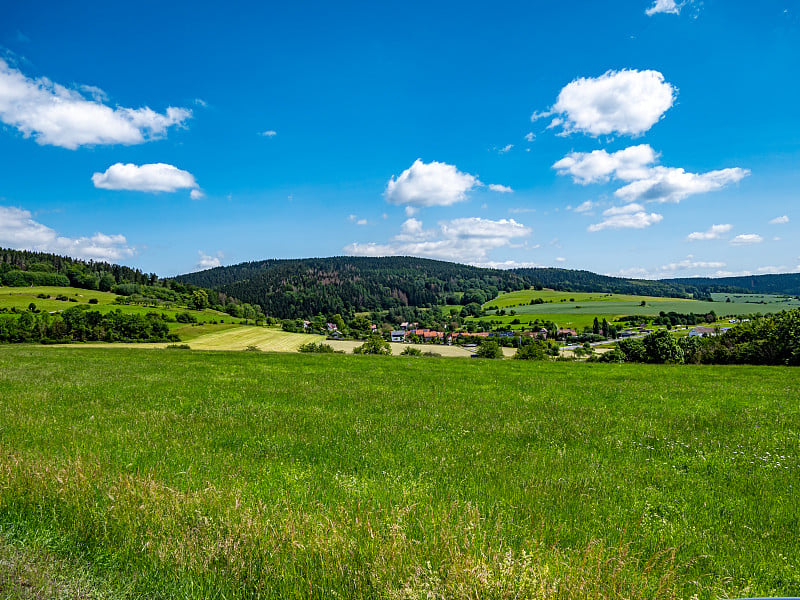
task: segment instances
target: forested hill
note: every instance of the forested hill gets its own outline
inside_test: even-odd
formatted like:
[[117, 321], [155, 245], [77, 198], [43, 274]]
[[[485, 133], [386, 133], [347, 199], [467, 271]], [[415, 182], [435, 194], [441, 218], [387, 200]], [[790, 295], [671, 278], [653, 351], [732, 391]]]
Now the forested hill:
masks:
[[424, 306], [459, 302], [462, 292], [471, 292], [468, 299], [482, 303], [503, 290], [526, 289], [530, 284], [527, 279], [511, 271], [485, 269], [448, 262], [408, 257], [333, 257], [291, 260], [268, 260], [212, 269], [176, 277], [178, 281], [219, 290], [252, 304], [259, 304], [267, 315], [283, 318], [305, 317], [320, 314], [349, 314], [359, 311], [385, 309], [402, 306]]
[[216, 290], [263, 308], [265, 314], [282, 318], [308, 317], [319, 314], [350, 314], [354, 312], [408, 306], [422, 307], [447, 303], [466, 303], [491, 299], [496, 293], [539, 286], [567, 291], [590, 291], [671, 297], [706, 297], [713, 291], [736, 293], [755, 292], [792, 293], [799, 275], [764, 276], [736, 279], [639, 280], [605, 276], [585, 271], [550, 268], [536, 268], [507, 270], [487, 269], [441, 261], [409, 257], [334, 257], [326, 258], [271, 260], [244, 263], [178, 276], [178, 281]]
[[695, 285], [691, 279], [670, 282], [657, 280], [630, 279], [601, 275], [583, 270], [573, 270], [553, 268], [524, 268], [513, 271], [535, 285], [564, 291], [587, 292], [598, 292], [652, 296], [698, 298], [707, 296], [708, 292], [702, 287]]
[[800, 295], [800, 273], [790, 273], [788, 274], [771, 274], [763, 275], [717, 278], [699, 278], [667, 279], [662, 281], [670, 284], [695, 286], [708, 292], [727, 292], [734, 293], [738, 291], [745, 291], [751, 293]]

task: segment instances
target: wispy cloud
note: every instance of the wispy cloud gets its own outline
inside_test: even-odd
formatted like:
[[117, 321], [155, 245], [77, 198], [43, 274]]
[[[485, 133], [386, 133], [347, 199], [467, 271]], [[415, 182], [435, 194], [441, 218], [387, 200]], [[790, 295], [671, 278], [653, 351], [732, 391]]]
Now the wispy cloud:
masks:
[[259, 134], [262, 136], [270, 138], [275, 137], [278, 133], [274, 130], [266, 130]]
[[789, 222], [789, 218], [787, 215], [783, 215], [770, 220], [769, 223], [774, 225], [777, 224], [785, 224]]
[[730, 224], [714, 224], [706, 232], [692, 232], [686, 237], [690, 241], [698, 241], [719, 239], [721, 235], [731, 230], [733, 226]]
[[511, 187], [499, 184], [489, 184], [487, 188], [491, 191], [501, 193], [513, 193], [514, 190]]

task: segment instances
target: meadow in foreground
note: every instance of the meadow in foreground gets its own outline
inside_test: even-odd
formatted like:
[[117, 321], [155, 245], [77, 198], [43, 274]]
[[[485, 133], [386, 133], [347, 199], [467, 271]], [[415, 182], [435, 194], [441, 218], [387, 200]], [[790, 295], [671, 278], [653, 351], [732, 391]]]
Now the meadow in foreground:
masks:
[[800, 504], [796, 500], [800, 477], [800, 379], [792, 368], [571, 364], [388, 357], [0, 346], [0, 534], [3, 551], [34, 560], [43, 553], [71, 563], [84, 580], [103, 582], [94, 592], [110, 597], [505, 598], [549, 597], [704, 598], [796, 593], [800, 586]]

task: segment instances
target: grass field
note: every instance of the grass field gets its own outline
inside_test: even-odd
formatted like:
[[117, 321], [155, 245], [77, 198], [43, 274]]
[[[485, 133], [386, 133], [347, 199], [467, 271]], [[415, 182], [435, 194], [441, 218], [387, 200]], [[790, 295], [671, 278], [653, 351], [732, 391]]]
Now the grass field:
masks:
[[[110, 293], [69, 287], [0, 287], [0, 308], [14, 308], [26, 310], [32, 302], [36, 305], [37, 310], [49, 312], [64, 310], [81, 304], [86, 305], [90, 299], [95, 299], [99, 302], [90, 305], [90, 309], [104, 313], [118, 309], [125, 313], [140, 314], [146, 314], [153, 311], [166, 314], [173, 318], [179, 312], [188, 312], [196, 317], [199, 322], [206, 323], [224, 320], [230, 323], [238, 320], [224, 313], [209, 309], [201, 310], [182, 308], [154, 308], [145, 306], [113, 304], [118, 295]], [[180, 323], [168, 323], [171, 331], [181, 329], [185, 326]], [[78, 302], [58, 300], [54, 299], [61, 294]], [[38, 298], [38, 294], [47, 294], [49, 299]]]
[[397, 357], [208, 352], [149, 352], [144, 350], [2, 346], [0, 354], [0, 555], [29, 586], [51, 579], [66, 589], [82, 586], [81, 597], [194, 598], [687, 598], [789, 595], [800, 589], [800, 505], [796, 499], [800, 478], [800, 377], [790, 368], [611, 365], [462, 360], [408, 360]]

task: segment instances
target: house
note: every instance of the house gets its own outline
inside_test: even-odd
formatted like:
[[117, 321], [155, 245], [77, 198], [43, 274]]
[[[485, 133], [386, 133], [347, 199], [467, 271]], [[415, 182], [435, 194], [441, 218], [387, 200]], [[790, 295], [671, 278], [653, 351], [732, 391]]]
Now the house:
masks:
[[403, 322], [400, 324], [400, 328], [404, 330], [407, 330], [409, 327], [409, 322]]
[[336, 324], [332, 323], [327, 323], [327, 330], [330, 332], [337, 331], [338, 328]]
[[403, 342], [405, 339], [405, 331], [401, 330], [392, 330], [390, 334], [390, 342]]
[[689, 337], [714, 337], [722, 334], [731, 329], [731, 327], [724, 327], [720, 328], [714, 327], [696, 327], [691, 329], [689, 333]]
[[564, 338], [574, 337], [578, 337], [578, 333], [575, 329], [567, 328], [560, 328], [557, 333], [557, 337]]

